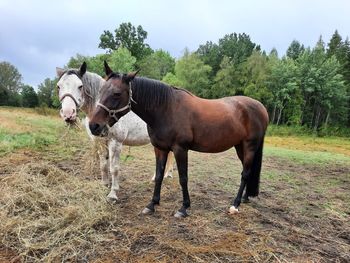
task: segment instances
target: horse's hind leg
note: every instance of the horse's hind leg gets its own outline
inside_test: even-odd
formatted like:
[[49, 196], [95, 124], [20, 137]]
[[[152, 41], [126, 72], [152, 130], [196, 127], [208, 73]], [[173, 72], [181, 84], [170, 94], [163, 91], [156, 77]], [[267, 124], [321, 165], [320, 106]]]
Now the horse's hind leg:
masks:
[[172, 178], [173, 170], [174, 160], [174, 156], [172, 152], [169, 152], [167, 161], [165, 171], [165, 176], [164, 176], [165, 178], [169, 177]]
[[120, 166], [120, 156], [122, 148], [122, 143], [119, 142], [113, 139], [109, 141], [108, 149], [110, 158], [109, 157], [110, 171], [112, 180], [110, 193], [109, 193], [107, 197], [111, 200], [118, 200], [117, 193], [119, 189]]
[[[168, 154], [168, 158], [167, 160], [164, 174], [164, 178], [168, 178], [168, 177], [172, 178], [174, 161], [174, 156], [172, 152], [169, 152]], [[154, 181], [155, 181], [156, 173], [155, 171], [154, 174], [151, 180]]]
[[[238, 212], [238, 208], [241, 203], [243, 192], [246, 187], [249, 177], [251, 174], [252, 167], [254, 159], [254, 157], [257, 147], [257, 142], [256, 140], [253, 140], [249, 141], [244, 141], [242, 145], [242, 147], [239, 152], [236, 146], [237, 153], [240, 152], [238, 155], [241, 160], [243, 164], [243, 170], [241, 174], [241, 180], [239, 189], [237, 194], [234, 200], [229, 212], [232, 213]], [[245, 194], [245, 198], [249, 197], [247, 196], [249, 195]]]
[[[239, 158], [243, 166], [244, 162], [244, 158], [243, 143], [241, 143], [235, 146], [235, 147], [237, 155]], [[243, 200], [242, 200], [244, 203], [249, 202], [249, 197], [248, 199], [247, 191], [245, 191], [245, 193], [243, 195]]]
[[187, 208], [191, 207], [190, 206], [190, 198], [188, 188], [188, 151], [179, 147], [180, 148], [174, 149], [174, 153], [178, 170], [179, 175], [179, 179], [182, 190], [183, 198], [183, 203], [182, 207], [178, 210], [174, 216], [178, 218], [182, 218], [188, 216], [187, 212]]

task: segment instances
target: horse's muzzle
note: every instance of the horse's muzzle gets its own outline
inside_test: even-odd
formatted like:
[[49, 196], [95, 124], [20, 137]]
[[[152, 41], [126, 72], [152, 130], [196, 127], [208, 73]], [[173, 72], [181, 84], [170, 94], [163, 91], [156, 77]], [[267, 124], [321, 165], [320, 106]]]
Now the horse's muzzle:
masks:
[[96, 123], [89, 123], [89, 127], [91, 132], [94, 136], [99, 136], [103, 137], [107, 135], [108, 133], [108, 128], [104, 125], [100, 125]]

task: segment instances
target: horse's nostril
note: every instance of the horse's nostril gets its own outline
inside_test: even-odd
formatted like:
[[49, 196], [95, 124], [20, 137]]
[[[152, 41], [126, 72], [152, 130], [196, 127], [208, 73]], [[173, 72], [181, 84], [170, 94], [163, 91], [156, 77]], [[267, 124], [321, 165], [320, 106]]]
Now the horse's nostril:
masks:
[[90, 123], [89, 126], [90, 130], [94, 135], [94, 131], [95, 133], [99, 127], [99, 124], [95, 123]]
[[73, 115], [76, 111], [75, 108], [74, 110], [73, 108]]

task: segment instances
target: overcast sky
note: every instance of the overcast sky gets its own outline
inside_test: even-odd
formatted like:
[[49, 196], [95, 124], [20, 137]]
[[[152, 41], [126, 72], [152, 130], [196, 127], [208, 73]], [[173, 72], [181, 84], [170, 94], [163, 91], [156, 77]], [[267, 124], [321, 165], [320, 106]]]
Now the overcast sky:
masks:
[[56, 1], [20, 0], [0, 0], [0, 61], [7, 61], [16, 66], [22, 75], [24, 83], [35, 87], [47, 77], [54, 78], [56, 65], [62, 67], [68, 62], [70, 57], [78, 53], [92, 56], [105, 51], [98, 48], [99, 37], [105, 29], [112, 31], [123, 22], [131, 22], [134, 26], [141, 25], [149, 33], [146, 42], [154, 49], [163, 49], [169, 51], [172, 56], [180, 57], [185, 46], [194, 52], [199, 46], [209, 40], [216, 42], [226, 34], [236, 32], [249, 34], [252, 41], [260, 45], [263, 50], [270, 51], [274, 46], [282, 56], [293, 39], [297, 40], [306, 46], [314, 46], [321, 34], [326, 43], [337, 28], [342, 37], [350, 36], [350, 0], [236, 0], [200, 0], [196, 1], [186, 0], [169, 1], [165, 0], [144, 1], [128, 0], [121, 1], [117, 0], [62, 0]]

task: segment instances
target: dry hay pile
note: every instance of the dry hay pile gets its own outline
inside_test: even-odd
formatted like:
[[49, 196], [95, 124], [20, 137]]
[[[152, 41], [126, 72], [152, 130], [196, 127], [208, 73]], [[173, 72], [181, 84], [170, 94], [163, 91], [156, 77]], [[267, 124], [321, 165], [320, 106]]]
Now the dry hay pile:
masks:
[[[106, 202], [107, 189], [100, 185], [99, 181], [86, 179], [67, 173], [53, 165], [43, 162], [24, 165], [13, 174], [0, 179], [0, 191], [2, 195], [0, 202], [0, 250], [6, 247], [18, 255], [17, 259], [27, 262], [35, 262], [39, 261], [50, 262], [76, 261], [109, 262], [230, 262], [240, 260], [268, 259], [272, 256], [270, 248], [266, 244], [266, 235], [260, 235], [253, 237], [237, 229], [237, 225], [245, 224], [247, 218], [243, 215], [233, 220], [223, 212], [213, 211], [203, 217], [200, 207], [207, 211], [209, 199], [199, 195], [195, 204], [200, 209], [187, 220], [177, 220], [172, 216], [177, 205], [176, 201], [178, 197], [177, 180], [167, 180], [163, 190], [164, 196], [163, 205], [159, 207], [155, 215], [147, 217], [138, 214], [150, 197], [150, 189], [137, 177], [123, 182], [123, 190], [120, 194], [121, 199], [117, 205]], [[226, 204], [226, 200], [223, 200], [222, 209]]]
[[110, 212], [111, 208], [106, 201], [104, 188], [95, 181], [87, 181], [77, 177], [73, 177], [52, 165], [45, 163], [24, 165], [17, 173], [0, 179], [0, 191], [2, 196], [0, 200], [0, 234], [1, 246], [9, 248], [19, 254], [20, 259], [26, 261], [34, 261], [38, 259], [50, 261], [80, 260], [98, 256], [102, 248], [108, 240], [101, 234], [109, 228], [115, 214]]

